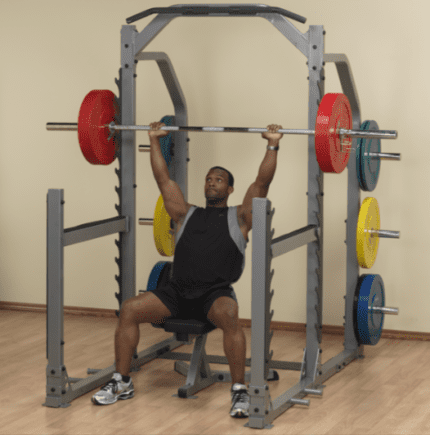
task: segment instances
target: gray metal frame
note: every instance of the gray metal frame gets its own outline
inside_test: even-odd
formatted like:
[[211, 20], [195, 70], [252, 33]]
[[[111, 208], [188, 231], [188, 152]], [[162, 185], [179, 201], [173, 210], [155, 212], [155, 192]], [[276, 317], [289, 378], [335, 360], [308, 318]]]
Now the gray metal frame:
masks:
[[[272, 240], [273, 236], [271, 225], [274, 212], [269, 199], [253, 199], [252, 294], [252, 317], [250, 403], [250, 418], [246, 426], [254, 428], [268, 428], [276, 417], [295, 404], [309, 405], [309, 401], [302, 398], [310, 394], [322, 395], [322, 383], [355, 359], [363, 356], [363, 346], [359, 346], [354, 334], [352, 317], [353, 299], [359, 271], [355, 248], [355, 234], [360, 203], [360, 194], [354, 158], [349, 159], [348, 168], [347, 272], [345, 315], [345, 350], [325, 363], [321, 364], [323, 280], [323, 215], [324, 176], [316, 160], [314, 136], [309, 136], [308, 189], [308, 221], [306, 227]], [[121, 273], [116, 278], [120, 288], [119, 303], [136, 295], [135, 254], [136, 202], [136, 148], [135, 131], [122, 130], [120, 134], [121, 141], [120, 166], [116, 171], [121, 184], [116, 189], [121, 202], [117, 207], [119, 217], [64, 230], [63, 189], [49, 189], [48, 194], [47, 227], [47, 393], [45, 407], [68, 407], [70, 401], [98, 387], [110, 379], [115, 369], [114, 365], [102, 370], [87, 370], [94, 375], [84, 379], [69, 378], [64, 364], [63, 313], [63, 250], [66, 245], [118, 232], [120, 236], [117, 242], [120, 256], [116, 260]], [[270, 270], [272, 259], [305, 244], [308, 246], [307, 283], [307, 336], [302, 363], [294, 362], [272, 361], [270, 323], [273, 316], [270, 305], [273, 294], [270, 287], [274, 272]], [[134, 125], [136, 114], [136, 65], [139, 60], [157, 60], [174, 105], [176, 125], [188, 125], [185, 100], [168, 57], [163, 53], [142, 53], [145, 48], [176, 15], [158, 15], [139, 33], [134, 26], [123, 25], [121, 32], [121, 63], [120, 78], [117, 82], [120, 91], [121, 125]], [[324, 66], [327, 61], [336, 63], [343, 90], [349, 98], [353, 114], [353, 128], [360, 128], [359, 102], [347, 56], [340, 54], [324, 54], [324, 26], [310, 26], [308, 32], [303, 34], [282, 15], [260, 13], [259, 17], [267, 19], [309, 60], [309, 129], [314, 129], [318, 106], [324, 94]], [[187, 132], [174, 132], [175, 152], [170, 175], [179, 185], [187, 202], [188, 196], [187, 162], [189, 161]], [[301, 381], [274, 400], [270, 397], [268, 382], [271, 369], [301, 370]], [[136, 355], [132, 363], [132, 370], [138, 370], [141, 365], [155, 358], [172, 356], [171, 350], [183, 344], [174, 337], [163, 341]], [[226, 363], [225, 357], [207, 357], [209, 362]]]
[[[360, 196], [355, 159], [350, 157], [348, 164], [348, 176], [347, 245], [347, 271], [345, 315], [345, 334], [344, 351], [329, 360], [325, 364], [321, 364], [323, 282], [324, 174], [320, 169], [316, 160], [314, 136], [309, 136], [308, 187], [308, 226], [289, 234], [273, 239], [272, 220], [275, 210], [271, 208], [271, 200], [257, 198], [253, 200], [252, 291], [252, 307], [251, 382], [249, 386], [250, 402], [250, 417], [246, 426], [254, 428], [271, 428], [273, 420], [295, 404], [310, 406], [310, 401], [303, 398], [309, 395], [322, 395], [324, 382], [355, 359], [364, 357], [364, 347], [357, 342], [353, 327], [353, 299], [359, 275], [359, 268], [356, 252], [356, 232], [360, 201]], [[267, 380], [268, 369], [273, 367], [272, 357], [274, 353], [269, 351], [273, 332], [270, 334], [270, 321], [274, 315], [269, 306], [274, 293], [270, 286], [275, 270], [270, 271], [272, 258], [306, 244], [308, 245], [306, 347], [304, 351], [300, 381], [294, 386], [272, 401]], [[309, 55], [308, 59], [309, 73], [309, 108], [308, 129], [314, 129], [319, 104], [324, 94], [324, 67], [326, 62], [335, 62], [343, 90], [349, 99], [353, 117], [353, 129], [359, 129], [361, 122], [358, 96], [348, 58], [343, 54], [324, 54], [324, 31], [322, 26], [310, 26], [308, 34]], [[358, 139], [353, 139], [352, 149], [356, 149]]]

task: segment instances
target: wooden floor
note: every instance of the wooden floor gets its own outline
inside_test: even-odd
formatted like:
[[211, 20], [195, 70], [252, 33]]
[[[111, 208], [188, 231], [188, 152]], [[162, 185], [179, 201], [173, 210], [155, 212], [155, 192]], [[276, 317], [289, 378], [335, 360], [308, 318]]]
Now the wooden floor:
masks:
[[[230, 384], [218, 383], [198, 393], [198, 399], [188, 400], [171, 397], [184, 382], [185, 378], [173, 370], [173, 360], [154, 360], [132, 375], [135, 391], [135, 398], [104, 407], [92, 405], [90, 398], [99, 388], [74, 400], [67, 409], [44, 408], [46, 383], [46, 314], [0, 311], [1, 380], [0, 399], [0, 434], [16, 435], [20, 434], [149, 434], [247, 434], [252, 433], [271, 434], [430, 434], [430, 343], [425, 341], [406, 341], [382, 339], [376, 347], [365, 347], [365, 358], [354, 362], [328, 380], [322, 397], [309, 396], [311, 403], [310, 407], [294, 406], [275, 420], [271, 430], [257, 430], [243, 427], [247, 420], [230, 418]], [[70, 377], [87, 377], [86, 368], [106, 368], [114, 363], [114, 335], [117, 319], [66, 316], [64, 330], [65, 344], [65, 364]], [[274, 359], [301, 362], [306, 334], [275, 331], [272, 343]], [[299, 372], [279, 370], [280, 380], [269, 384], [272, 400], [297, 383]], [[164, 331], [142, 324], [139, 351], [171, 335]], [[323, 335], [323, 363], [342, 350], [343, 336]], [[217, 330], [209, 334], [206, 350], [208, 354], [223, 355], [222, 331]], [[246, 356], [250, 356], [250, 329], [245, 329], [248, 347]], [[191, 351], [191, 346], [183, 346], [180, 351]], [[227, 365], [211, 367], [227, 370]]]

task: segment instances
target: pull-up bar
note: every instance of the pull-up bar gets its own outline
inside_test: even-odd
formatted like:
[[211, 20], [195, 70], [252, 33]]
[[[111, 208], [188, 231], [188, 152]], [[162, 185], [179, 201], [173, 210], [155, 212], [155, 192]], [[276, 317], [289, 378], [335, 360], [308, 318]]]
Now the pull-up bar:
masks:
[[127, 24], [130, 24], [153, 14], [165, 14], [185, 16], [254, 16], [261, 14], [275, 13], [302, 23], [306, 23], [306, 18], [299, 15], [278, 7], [274, 7], [263, 5], [258, 5], [254, 6], [235, 4], [236, 5], [223, 6], [181, 5], [183, 6], [161, 7], [151, 8], [126, 19]]

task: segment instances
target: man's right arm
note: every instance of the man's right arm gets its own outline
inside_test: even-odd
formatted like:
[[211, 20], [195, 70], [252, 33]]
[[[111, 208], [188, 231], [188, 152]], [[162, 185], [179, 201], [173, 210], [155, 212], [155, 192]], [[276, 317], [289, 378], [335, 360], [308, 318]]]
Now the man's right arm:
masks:
[[186, 214], [188, 209], [183, 194], [175, 181], [171, 180], [166, 162], [162, 154], [159, 138], [167, 135], [168, 131], [159, 130], [159, 128], [165, 124], [159, 123], [153, 123], [149, 132], [150, 144], [151, 166], [159, 189], [163, 197], [165, 207], [167, 212], [174, 222], [178, 223]]
[[167, 135], [169, 133], [167, 131], [159, 130], [160, 127], [165, 125], [161, 123], [152, 123], [151, 126], [152, 130], [148, 132], [150, 140], [150, 157], [153, 173], [158, 185], [162, 184], [169, 180], [170, 177], [167, 165], [162, 153], [159, 138]]

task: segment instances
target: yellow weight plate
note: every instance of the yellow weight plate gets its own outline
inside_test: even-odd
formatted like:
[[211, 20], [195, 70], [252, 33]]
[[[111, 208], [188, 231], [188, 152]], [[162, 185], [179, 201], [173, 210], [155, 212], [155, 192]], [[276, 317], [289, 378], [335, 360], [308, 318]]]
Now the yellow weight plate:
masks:
[[171, 228], [171, 219], [165, 208], [164, 201], [161, 194], [157, 202], [154, 214], [154, 221], [153, 228], [155, 245], [159, 253], [164, 256], [173, 256], [175, 248], [174, 232]]
[[370, 232], [372, 230], [380, 230], [380, 216], [378, 203], [376, 199], [371, 197], [369, 197], [364, 199], [360, 209], [357, 226], [356, 248], [359, 265], [363, 268], [371, 269], [376, 259], [379, 242], [379, 236]]

